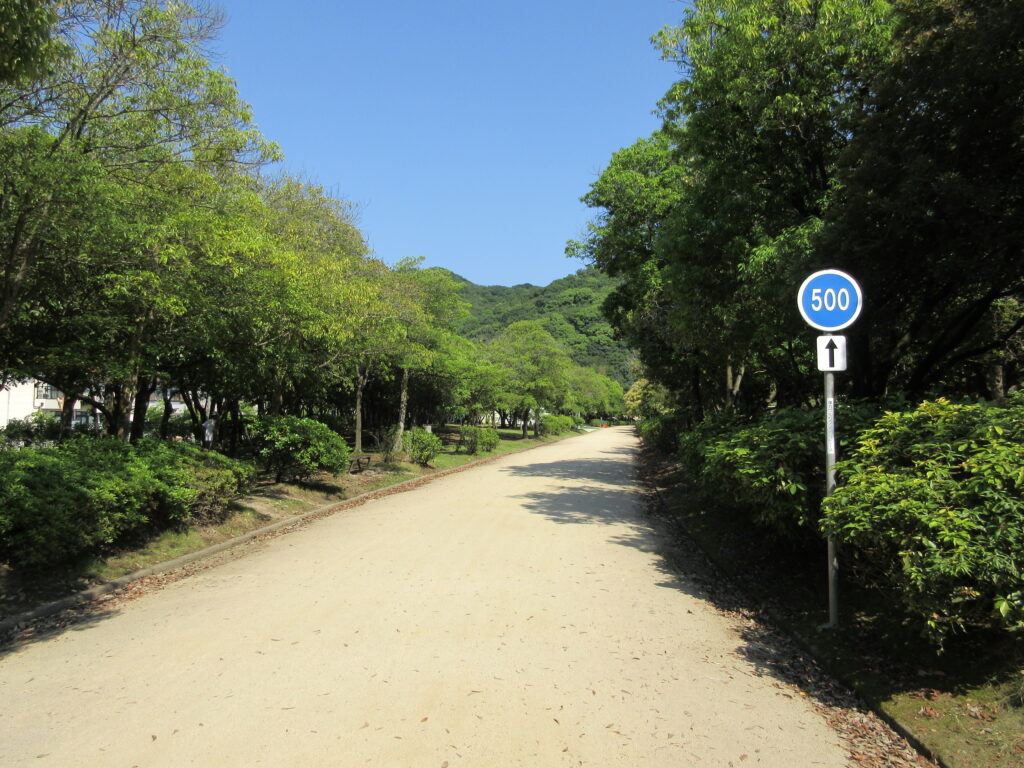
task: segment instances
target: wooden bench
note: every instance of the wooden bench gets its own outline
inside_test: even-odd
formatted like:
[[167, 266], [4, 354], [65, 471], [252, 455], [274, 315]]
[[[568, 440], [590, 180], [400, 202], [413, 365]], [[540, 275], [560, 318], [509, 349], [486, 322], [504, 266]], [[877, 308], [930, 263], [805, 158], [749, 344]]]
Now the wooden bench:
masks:
[[350, 457], [350, 463], [349, 472], [361, 471], [364, 469], [369, 467], [371, 459], [371, 455], [363, 453], [365, 454], [355, 454]]

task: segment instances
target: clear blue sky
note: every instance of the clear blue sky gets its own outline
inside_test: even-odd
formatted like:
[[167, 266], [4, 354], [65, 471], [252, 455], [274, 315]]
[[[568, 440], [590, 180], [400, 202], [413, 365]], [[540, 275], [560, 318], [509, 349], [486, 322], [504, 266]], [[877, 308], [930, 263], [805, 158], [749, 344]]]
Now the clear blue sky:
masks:
[[615, 151], [658, 128], [654, 106], [678, 75], [673, 65], [661, 61], [648, 39], [662, 26], [679, 22], [684, 6], [677, 0], [519, 0], [511, 3], [470, 0], [213, 0], [228, 16], [215, 59], [236, 81], [264, 136], [281, 144], [287, 170], [303, 175], [359, 207], [359, 224], [376, 256], [391, 264], [404, 257], [425, 256], [425, 266], [443, 266], [479, 284], [548, 283], [583, 266], [563, 256], [565, 241], [579, 236], [593, 213], [578, 201]]

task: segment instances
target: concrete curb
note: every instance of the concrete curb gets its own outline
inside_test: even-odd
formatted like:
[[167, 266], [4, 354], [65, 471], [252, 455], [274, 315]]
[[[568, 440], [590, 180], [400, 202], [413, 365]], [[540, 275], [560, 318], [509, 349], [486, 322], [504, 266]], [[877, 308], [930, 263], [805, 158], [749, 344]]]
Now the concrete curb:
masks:
[[[156, 574], [173, 571], [258, 538], [291, 527], [300, 527], [316, 519], [359, 506], [375, 499], [403, 492], [438, 479], [496, 461], [502, 458], [553, 444], [562, 440], [548, 442], [482, 458], [457, 467], [413, 478], [341, 501], [319, 507], [287, 519], [281, 520], [231, 539], [156, 565], [139, 570], [5, 619], [0, 620], [0, 645], [5, 644], [4, 636], [24, 624], [59, 613], [66, 609], [91, 602], [128, 584]], [[579, 435], [570, 434], [562, 439]]]

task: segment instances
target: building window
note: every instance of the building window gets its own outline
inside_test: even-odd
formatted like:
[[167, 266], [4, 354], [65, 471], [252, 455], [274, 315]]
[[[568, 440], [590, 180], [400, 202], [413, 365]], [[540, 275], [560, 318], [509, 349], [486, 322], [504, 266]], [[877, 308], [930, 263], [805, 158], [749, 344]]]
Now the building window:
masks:
[[61, 392], [51, 385], [40, 382], [35, 383], [35, 398], [38, 400], [51, 400], [60, 398], [62, 396]]

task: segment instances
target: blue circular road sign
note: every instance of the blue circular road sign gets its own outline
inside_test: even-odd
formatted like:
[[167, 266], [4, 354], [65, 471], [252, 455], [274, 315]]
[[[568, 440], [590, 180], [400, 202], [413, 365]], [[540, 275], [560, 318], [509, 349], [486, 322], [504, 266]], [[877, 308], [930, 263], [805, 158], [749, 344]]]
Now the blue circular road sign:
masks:
[[798, 307], [805, 321], [814, 328], [827, 332], [841, 330], [852, 324], [859, 315], [863, 304], [860, 286], [851, 276], [838, 270], [830, 269], [814, 273], [804, 280], [798, 294]]

